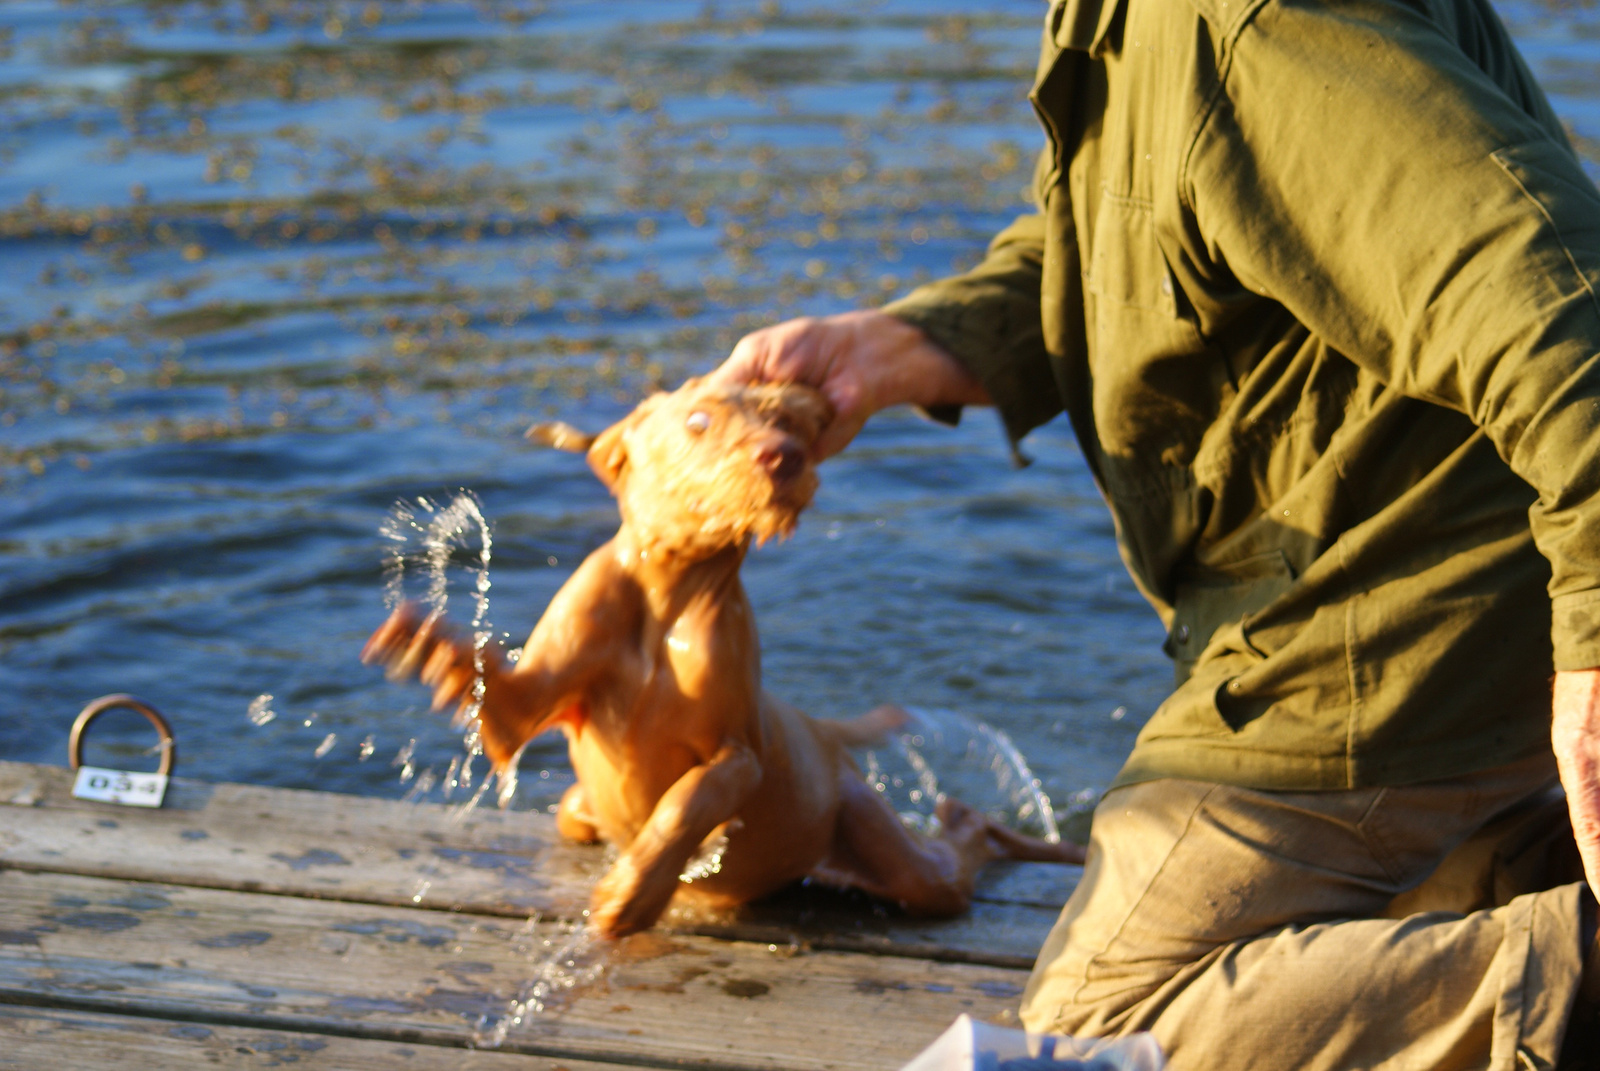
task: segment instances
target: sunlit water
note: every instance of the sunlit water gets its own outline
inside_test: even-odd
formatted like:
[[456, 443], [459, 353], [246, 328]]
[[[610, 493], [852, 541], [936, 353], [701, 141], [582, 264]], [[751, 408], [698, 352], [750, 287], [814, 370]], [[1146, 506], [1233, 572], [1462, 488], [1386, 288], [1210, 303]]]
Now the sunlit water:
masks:
[[[597, 430], [649, 391], [713, 367], [742, 331], [783, 317], [870, 305], [970, 263], [1016, 211], [1040, 135], [1025, 100], [1044, 5], [1030, 1], [439, 3], [284, 0], [39, 3], [0, 4], [0, 755], [61, 763], [71, 716], [99, 693], [133, 691], [167, 712], [178, 731], [181, 774], [461, 803], [486, 790], [486, 768], [416, 684], [392, 684], [356, 657], [393, 595], [397, 547], [412, 597], [431, 598], [418, 563], [434, 552], [456, 571], [447, 612], [488, 641], [520, 645], [557, 586], [616, 526], [615, 506], [580, 458], [526, 446], [520, 430], [550, 416]], [[1111, 777], [1171, 678], [1157, 623], [1121, 571], [1105, 511], [1062, 421], [1031, 436], [1032, 468], [1014, 471], [992, 415], [974, 414], [954, 432], [889, 412], [822, 471], [823, 487], [794, 540], [753, 553], [744, 572], [761, 627], [766, 685], [817, 716], [851, 716], [887, 700], [981, 720], [1008, 736], [1067, 827]], [[1526, 3], [1501, 7], [1587, 157], [1600, 139], [1600, 13]], [[549, 808], [571, 779], [558, 735], [529, 747], [515, 806]], [[90, 741], [92, 762], [148, 763], [142, 719], [106, 720]], [[908, 752], [878, 751], [879, 773], [919, 786]], [[475, 509], [428, 533], [466, 488]]]

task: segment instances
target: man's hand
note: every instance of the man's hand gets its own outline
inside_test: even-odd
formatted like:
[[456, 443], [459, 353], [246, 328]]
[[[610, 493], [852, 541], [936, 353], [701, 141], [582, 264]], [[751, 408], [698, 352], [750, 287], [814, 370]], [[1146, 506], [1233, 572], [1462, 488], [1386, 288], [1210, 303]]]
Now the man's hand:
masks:
[[1591, 890], [1600, 896], [1600, 668], [1556, 673], [1553, 698], [1552, 743], [1562, 783], [1566, 791], [1573, 828]]
[[958, 404], [990, 404], [986, 391], [955, 359], [911, 325], [877, 310], [864, 310], [823, 318], [801, 318], [750, 333], [738, 342], [729, 358], [708, 378], [723, 384], [765, 383], [802, 383], [819, 389], [835, 407], [836, 417], [820, 436], [812, 451], [819, 460], [837, 453], [851, 441], [871, 414], [899, 403], [927, 406]]

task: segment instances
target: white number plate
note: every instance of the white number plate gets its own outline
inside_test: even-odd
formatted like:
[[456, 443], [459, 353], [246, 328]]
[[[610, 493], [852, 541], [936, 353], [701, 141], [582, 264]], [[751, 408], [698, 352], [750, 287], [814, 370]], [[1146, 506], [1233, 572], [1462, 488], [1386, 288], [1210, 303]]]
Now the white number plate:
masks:
[[167, 775], [159, 773], [133, 773], [84, 765], [78, 769], [72, 795], [78, 798], [131, 806], [159, 808], [162, 804], [168, 780]]

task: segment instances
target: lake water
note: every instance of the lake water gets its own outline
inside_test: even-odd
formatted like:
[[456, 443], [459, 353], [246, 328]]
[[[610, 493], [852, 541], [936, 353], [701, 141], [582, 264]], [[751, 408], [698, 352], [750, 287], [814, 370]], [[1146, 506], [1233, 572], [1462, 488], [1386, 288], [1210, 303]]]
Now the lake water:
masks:
[[[525, 446], [520, 430], [550, 416], [597, 430], [653, 388], [714, 367], [743, 331], [786, 317], [858, 308], [975, 262], [989, 236], [1018, 212], [1039, 134], [1025, 100], [1044, 4], [1026, 0], [423, 3], [302, 0], [110, 3], [9, 0], [0, 18], [0, 757], [59, 764], [73, 714], [93, 696], [127, 690], [154, 702], [174, 721], [185, 775], [399, 797], [444, 774], [461, 745], [416, 686], [391, 684], [356, 660], [363, 639], [385, 615], [382, 525], [396, 502], [475, 492], [494, 532], [488, 614], [498, 636], [519, 644], [572, 568], [615, 529], [614, 504], [580, 459]], [[962, 711], [1002, 727], [1018, 744], [1058, 806], [1080, 811], [1107, 783], [1171, 680], [1158, 623], [1121, 571], [1107, 514], [1062, 421], [1033, 433], [1033, 467], [1015, 471], [993, 415], [975, 412], [954, 432], [891, 411], [822, 471], [823, 487], [795, 539], [753, 553], [744, 572], [762, 631], [767, 686], [816, 715], [846, 716], [885, 701]], [[1594, 8], [1509, 2], [1500, 7], [1587, 158], [1600, 160], [1600, 16]], [[518, 806], [546, 807], [570, 778], [559, 736], [529, 748]], [[132, 715], [96, 727], [90, 761], [148, 767], [144, 723]], [[451, 576], [451, 612], [471, 615], [470, 539]]]

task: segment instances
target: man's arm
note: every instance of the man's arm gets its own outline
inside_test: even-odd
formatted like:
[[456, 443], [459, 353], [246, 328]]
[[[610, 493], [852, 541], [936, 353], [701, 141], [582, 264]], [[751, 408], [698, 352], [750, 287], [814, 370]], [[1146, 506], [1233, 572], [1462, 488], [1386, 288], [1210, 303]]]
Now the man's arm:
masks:
[[1566, 790], [1573, 828], [1590, 887], [1600, 896], [1600, 668], [1556, 673], [1553, 702], [1552, 742], [1562, 782]]

